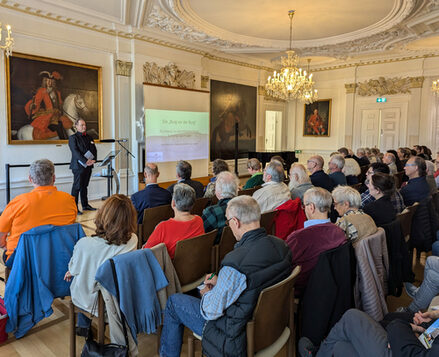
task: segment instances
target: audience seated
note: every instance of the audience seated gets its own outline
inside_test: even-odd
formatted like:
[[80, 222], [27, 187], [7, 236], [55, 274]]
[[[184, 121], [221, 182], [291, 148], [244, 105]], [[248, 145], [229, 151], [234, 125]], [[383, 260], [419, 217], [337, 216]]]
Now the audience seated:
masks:
[[[366, 173], [366, 179], [365, 181], [366, 187], [370, 180], [371, 176], [375, 173], [380, 173], [389, 174], [390, 171], [388, 166], [386, 164], [377, 162], [372, 164], [371, 165]], [[399, 191], [396, 190], [395, 189], [391, 195], [390, 199], [397, 214], [401, 213], [405, 209], [405, 205], [402, 196]], [[368, 203], [375, 201], [375, 199], [370, 193], [369, 188], [367, 188], [366, 191], [361, 194], [361, 200], [362, 204], [361, 205], [363, 209]]]
[[30, 167], [29, 172], [29, 180], [34, 188], [31, 192], [19, 195], [9, 202], [0, 217], [0, 262], [4, 263], [14, 251], [18, 243], [21, 234], [35, 227], [50, 224], [59, 226], [71, 224], [75, 222], [77, 214], [77, 207], [74, 199], [70, 194], [60, 191], [54, 186], [55, 178], [55, 171], [53, 163], [46, 159], [41, 159], [33, 162]]
[[395, 163], [397, 170], [397, 172], [399, 172], [403, 171], [404, 167], [404, 165], [401, 161], [397, 151], [392, 149], [390, 149], [386, 151], [388, 152], [386, 153], [392, 153], [395, 158]]
[[292, 201], [293, 200], [299, 197], [302, 202], [304, 193], [310, 188], [314, 187], [309, 176], [308, 175], [305, 168], [302, 164], [294, 163], [291, 166], [289, 175], [290, 177], [289, 187], [291, 194]]
[[397, 149], [397, 155], [401, 163], [401, 170], [398, 171], [402, 171], [403, 170], [406, 163], [410, 157], [411, 156], [411, 152], [409, 148], [401, 147]]
[[352, 157], [356, 160], [360, 167], [363, 166], [367, 166], [371, 163], [370, 162], [366, 154], [366, 150], [363, 148], [358, 148], [356, 153], [357, 154]]
[[291, 198], [291, 195], [287, 185], [283, 182], [285, 178], [284, 170], [282, 164], [277, 161], [272, 161], [265, 166], [263, 178], [265, 182], [260, 189], [254, 192], [253, 197], [259, 204], [262, 213], [273, 210]]
[[436, 184], [434, 176], [435, 166], [431, 161], [426, 161], [426, 180], [429, 186], [430, 191], [430, 195], [436, 194], [438, 190]]
[[335, 224], [345, 232], [347, 239], [352, 241], [353, 243], [363, 238], [376, 233], [377, 228], [372, 218], [359, 209], [361, 205], [361, 197], [358, 191], [348, 186], [338, 186], [333, 190], [332, 195], [334, 203], [334, 207], [340, 216], [340, 217]]
[[391, 175], [395, 175], [398, 171], [395, 161], [396, 161], [394, 154], [387, 152], [384, 155], [383, 159], [383, 163], [387, 164], [389, 168], [390, 172]]
[[388, 314], [381, 323], [374, 320], [365, 313], [355, 309], [349, 309], [331, 330], [328, 336], [319, 347], [313, 346], [311, 342], [305, 337], [299, 341], [299, 349], [301, 357], [308, 357], [312, 356], [323, 357], [371, 356], [378, 357], [410, 357], [414, 356], [431, 357], [439, 355], [439, 338], [435, 339], [431, 349], [427, 350], [418, 339], [416, 334], [425, 331], [421, 324], [439, 318], [439, 311], [431, 311], [423, 313], [416, 313], [415, 316], [402, 313]]
[[214, 175], [214, 177], [210, 179], [210, 181], [205, 190], [204, 197], [206, 197], [210, 198], [215, 196], [215, 183], [217, 179], [218, 174], [224, 171], [229, 171], [229, 168], [228, 163], [221, 159], [215, 159], [212, 164], [212, 171]]
[[204, 223], [204, 228], [205, 232], [209, 232], [218, 229], [217, 236], [215, 240], [215, 244], [219, 243], [226, 220], [225, 215], [228, 202], [233, 198], [237, 196], [238, 188], [238, 180], [235, 174], [228, 171], [224, 171], [218, 174], [215, 184], [215, 194], [219, 201], [216, 205], [209, 206], [203, 210], [202, 218]]
[[334, 187], [333, 181], [329, 177], [323, 170], [324, 160], [321, 156], [317, 155], [310, 157], [307, 161], [307, 168], [311, 174], [310, 176], [311, 182], [314, 186], [323, 188], [331, 193]]
[[332, 202], [331, 194], [326, 190], [319, 187], [314, 187], [305, 192], [303, 203], [307, 220], [304, 224], [304, 228], [291, 233], [286, 240], [286, 241], [292, 252], [293, 267], [301, 265], [301, 271], [296, 282], [295, 289], [295, 295], [300, 296], [303, 294], [309, 277], [314, 267], [317, 263], [320, 253], [338, 247], [346, 242], [346, 236], [343, 230], [331, 223], [328, 217]]
[[350, 154], [348, 149], [344, 147], [343, 147], [338, 150], [338, 151], [344, 158], [345, 159], [345, 163], [342, 171], [346, 177], [347, 184], [349, 185], [353, 185], [358, 183], [358, 178], [357, 176], [361, 174], [361, 170], [360, 166], [357, 161], [352, 157], [354, 156]]
[[394, 177], [387, 174], [380, 173], [376, 173], [371, 176], [368, 185], [369, 191], [375, 200], [367, 204], [364, 208], [364, 212], [372, 217], [378, 227], [390, 223], [396, 219], [396, 212], [390, 198], [394, 191]]
[[264, 183], [263, 178], [263, 174], [261, 171], [262, 166], [258, 159], [254, 158], [248, 160], [247, 164], [247, 168], [248, 172], [252, 175], [243, 188], [244, 189], [248, 189], [253, 188], [253, 187], [262, 185]]
[[171, 204], [172, 208], [174, 211], [174, 218], [171, 218], [158, 224], [153, 232], [143, 247], [144, 248], [151, 248], [161, 243], [165, 243], [170, 257], [174, 258], [175, 249], [178, 241], [201, 235], [205, 233], [202, 219], [198, 216], [190, 213], [196, 199], [195, 191], [193, 188], [186, 184], [181, 183], [174, 186]]
[[[196, 198], [201, 198], [204, 194], [204, 189], [203, 184], [197, 181], [191, 179], [192, 167], [190, 163], [186, 161], [180, 160], [182, 161], [177, 162], [176, 171], [176, 175], [178, 182], [176, 183], [183, 183], [190, 186], [194, 189], [196, 194]], [[172, 194], [176, 184], [173, 184], [166, 189]]]
[[404, 283], [407, 294], [414, 300], [408, 307], [400, 308], [396, 311], [405, 312], [415, 313], [418, 311], [427, 309], [434, 297], [439, 294], [439, 256], [429, 256], [426, 261], [424, 273], [424, 278], [421, 285], [418, 287], [410, 283]]
[[131, 198], [133, 204], [137, 212], [137, 223], [142, 224], [143, 220], [144, 210], [148, 208], [164, 205], [170, 204], [172, 197], [171, 193], [167, 190], [162, 188], [157, 184], [157, 180], [159, 176], [158, 166], [154, 163], [147, 163], [144, 170], [145, 183], [146, 185], [144, 189], [132, 195]]
[[328, 164], [329, 170], [330, 171], [329, 176], [330, 178], [333, 182], [334, 187], [336, 187], [340, 185], [345, 185], [347, 184], [346, 177], [342, 171], [343, 168], [345, 164], [345, 160], [342, 155], [332, 155]]
[[244, 195], [232, 199], [228, 204], [226, 216], [229, 225], [238, 242], [235, 246], [234, 250], [227, 254], [223, 261], [218, 276], [206, 275], [205, 286], [201, 291], [202, 299], [182, 294], [174, 294], [168, 300], [164, 316], [164, 323], [161, 337], [160, 356], [175, 357], [180, 356], [184, 325], [202, 337], [202, 343], [203, 353], [208, 356], [246, 356], [246, 324], [251, 317], [261, 291], [265, 288], [285, 279], [292, 272], [291, 259], [291, 252], [283, 241], [272, 236], [267, 235], [264, 229], [260, 227], [260, 207], [253, 198]]
[[418, 156], [410, 158], [407, 162], [404, 168], [405, 172], [409, 179], [406, 185], [399, 190], [404, 200], [405, 206], [412, 206], [415, 202], [419, 202], [426, 198], [430, 193], [430, 188], [426, 180], [426, 164], [424, 159]]
[[[98, 210], [95, 221], [96, 227], [96, 232], [94, 236], [81, 238], [75, 245], [72, 257], [69, 263], [64, 279], [69, 281], [73, 278], [71, 286], [71, 295], [73, 303], [78, 307], [86, 311], [91, 312], [97, 296], [95, 289], [95, 276], [98, 269], [105, 261], [117, 255], [136, 250], [138, 241], [135, 233], [137, 229], [136, 220], [136, 211], [129, 198], [123, 195], [117, 194], [107, 199], [102, 207]], [[88, 336], [88, 329], [90, 326], [90, 320], [84, 314], [78, 314], [78, 323], [77, 334], [83, 336]]]
[[370, 163], [382, 162], [379, 156], [380, 154], [380, 150], [377, 148], [371, 148], [371, 156], [369, 157]]

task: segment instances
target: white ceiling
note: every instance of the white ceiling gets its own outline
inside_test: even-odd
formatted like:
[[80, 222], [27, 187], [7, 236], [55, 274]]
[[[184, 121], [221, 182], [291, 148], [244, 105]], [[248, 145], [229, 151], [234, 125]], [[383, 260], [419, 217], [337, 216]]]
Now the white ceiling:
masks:
[[154, 38], [218, 54], [235, 55], [263, 65], [276, 64], [284, 50], [288, 48], [289, 26], [288, 9], [296, 10], [293, 22], [294, 41], [292, 46], [302, 58], [313, 58], [312, 64], [322, 64], [353, 58], [363, 58], [373, 56], [389, 56], [439, 52], [439, 0], [297, 0], [293, 1], [277, 0], [19, 0], [1, 0], [0, 5], [35, 12], [64, 20], [73, 24], [78, 23], [85, 27], [115, 30], [141, 37]]

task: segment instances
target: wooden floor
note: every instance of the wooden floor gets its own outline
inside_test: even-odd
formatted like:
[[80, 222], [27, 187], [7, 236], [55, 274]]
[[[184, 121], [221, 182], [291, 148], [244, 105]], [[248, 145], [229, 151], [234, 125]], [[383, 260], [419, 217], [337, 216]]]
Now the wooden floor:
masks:
[[[57, 299], [54, 303], [54, 314], [50, 317], [42, 321], [38, 324], [24, 337], [17, 340], [11, 334], [8, 341], [4, 344], [0, 345], [0, 357], [38, 357], [69, 356], [69, 339], [68, 300], [64, 300]], [[156, 349], [156, 335], [148, 335], [142, 334], [138, 336], [139, 346], [139, 356], [144, 357], [149, 357], [158, 356]], [[84, 211], [83, 215], [77, 217], [77, 222], [81, 223], [87, 235], [94, 234], [94, 219], [96, 212], [92, 212]], [[400, 298], [388, 297], [389, 311], [393, 311], [400, 306], [408, 306], [412, 300], [404, 293]], [[418, 264], [415, 270], [417, 282], [416, 285], [423, 279], [423, 268]], [[77, 355], [79, 357], [85, 340], [81, 337], [76, 337]], [[185, 334], [184, 343], [181, 356], [187, 356], [187, 334]], [[4, 282], [0, 280], [0, 295], [4, 297]], [[98, 209], [102, 205], [102, 201], [96, 201], [91, 204]], [[284, 349], [275, 357], [283, 357], [287, 355]], [[0, 264], [0, 276], [4, 276], [3, 269]], [[196, 356], [201, 356], [201, 352], [197, 351]]]

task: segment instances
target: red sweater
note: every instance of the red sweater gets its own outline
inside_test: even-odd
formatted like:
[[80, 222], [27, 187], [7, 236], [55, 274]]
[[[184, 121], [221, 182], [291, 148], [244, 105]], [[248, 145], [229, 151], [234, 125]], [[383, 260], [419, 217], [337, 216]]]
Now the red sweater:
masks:
[[292, 252], [292, 257], [293, 267], [300, 265], [301, 267], [301, 271], [296, 281], [295, 288], [295, 295], [299, 296], [303, 295], [309, 277], [318, 260], [320, 253], [338, 247], [346, 242], [346, 236], [343, 230], [331, 223], [324, 223], [315, 225], [295, 231], [289, 235], [286, 241]]
[[171, 218], [158, 224], [153, 232], [143, 247], [144, 248], [151, 248], [161, 243], [165, 243], [170, 257], [173, 260], [177, 242], [183, 240], [201, 235], [205, 233], [202, 217], [196, 216], [191, 221], [178, 221], [173, 218]]

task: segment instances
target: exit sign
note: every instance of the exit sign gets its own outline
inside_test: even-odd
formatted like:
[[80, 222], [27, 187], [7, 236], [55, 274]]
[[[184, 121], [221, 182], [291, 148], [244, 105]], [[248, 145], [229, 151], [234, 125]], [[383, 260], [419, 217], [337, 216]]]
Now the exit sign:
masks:
[[387, 102], [387, 98], [383, 97], [385, 98], [381, 97], [378, 97], [380, 98], [376, 98], [376, 102], [380, 103]]

